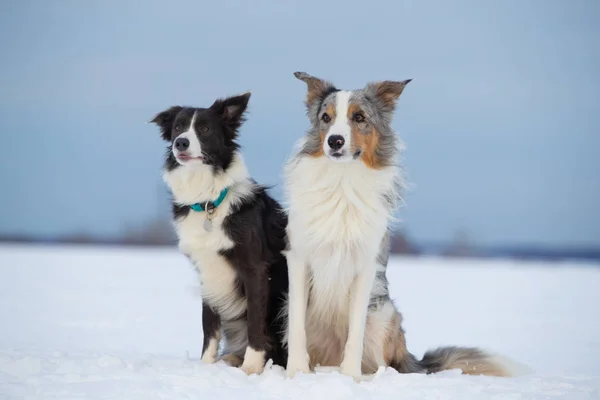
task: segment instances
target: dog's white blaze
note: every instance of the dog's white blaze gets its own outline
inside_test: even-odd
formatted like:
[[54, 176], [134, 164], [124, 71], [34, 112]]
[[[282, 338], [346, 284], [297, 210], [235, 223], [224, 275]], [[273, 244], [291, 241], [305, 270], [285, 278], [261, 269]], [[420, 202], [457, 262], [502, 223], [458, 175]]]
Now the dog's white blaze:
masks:
[[[187, 148], [187, 153], [192, 157], [199, 157], [202, 155], [202, 151], [201, 144], [196, 134], [194, 126], [196, 118], [196, 111], [193, 116], [188, 130], [180, 134], [177, 138], [187, 138], [190, 144], [188, 150]], [[176, 157], [176, 149], [173, 145], [173, 153]]]
[[[331, 349], [341, 342], [346, 348], [344, 366], [348, 374], [355, 374], [357, 362], [363, 353], [363, 342], [365, 318], [371, 293], [383, 291], [383, 282], [375, 281], [375, 271], [380, 268], [376, 261], [382, 239], [385, 235], [392, 212], [384, 198], [385, 194], [392, 192], [397, 176], [397, 170], [393, 167], [376, 170], [368, 168], [362, 163], [334, 163], [325, 157], [300, 157], [289, 163], [286, 169], [286, 187], [289, 212], [288, 232], [293, 256], [299, 260], [289, 263], [290, 279], [298, 279], [300, 274], [293, 271], [295, 265], [303, 262], [308, 268], [308, 282], [303, 285], [290, 283], [289, 315], [290, 325], [296, 332], [288, 332], [290, 364], [303, 365], [303, 361], [297, 359], [307, 350], [303, 346], [303, 334], [307, 336], [306, 341], [308, 349], [324, 347], [318, 343], [336, 338]], [[296, 294], [310, 284], [310, 298], [306, 312], [306, 323], [313, 326], [306, 327], [297, 311], [302, 309], [302, 296], [295, 296], [292, 287], [296, 286]], [[314, 325], [321, 325], [320, 329], [314, 330]], [[351, 319], [350, 314], [359, 313]], [[349, 332], [351, 340], [346, 343]]]
[[350, 96], [352, 95], [352, 91], [340, 91], [336, 93], [336, 116], [334, 122], [330, 127], [323, 143], [323, 149], [328, 158], [331, 150], [328, 144], [329, 137], [333, 135], [341, 135], [344, 139], [344, 145], [340, 150], [347, 152], [341, 158], [336, 158], [332, 157], [333, 160], [338, 161], [344, 161], [353, 156], [346, 151], [351, 148], [351, 130], [347, 116], [349, 105]]
[[208, 347], [207, 348], [201, 359], [203, 362], [210, 363], [215, 363], [217, 358], [219, 341], [215, 338], [211, 338], [209, 341]]

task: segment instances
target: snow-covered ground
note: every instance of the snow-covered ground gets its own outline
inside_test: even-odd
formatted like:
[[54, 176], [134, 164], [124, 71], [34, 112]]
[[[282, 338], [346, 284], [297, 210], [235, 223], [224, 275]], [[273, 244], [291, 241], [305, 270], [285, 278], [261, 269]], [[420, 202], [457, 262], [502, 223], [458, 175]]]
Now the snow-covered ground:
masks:
[[247, 376], [239, 370], [222, 364], [206, 365], [199, 361], [202, 341], [201, 304], [196, 277], [186, 259], [174, 250], [122, 249], [71, 247], [0, 246], [0, 398], [77, 399], [246, 399], [461, 399], [600, 399], [600, 265], [523, 263], [507, 261], [455, 260], [401, 258], [393, 259], [388, 270], [391, 292], [404, 316], [409, 350], [420, 357], [427, 348], [448, 344], [483, 346], [529, 366], [534, 372], [515, 378], [470, 377], [450, 371], [435, 375], [401, 375], [390, 369], [381, 371], [370, 381], [357, 383], [334, 372], [305, 375], [289, 380], [280, 367], [273, 367], [260, 376]]

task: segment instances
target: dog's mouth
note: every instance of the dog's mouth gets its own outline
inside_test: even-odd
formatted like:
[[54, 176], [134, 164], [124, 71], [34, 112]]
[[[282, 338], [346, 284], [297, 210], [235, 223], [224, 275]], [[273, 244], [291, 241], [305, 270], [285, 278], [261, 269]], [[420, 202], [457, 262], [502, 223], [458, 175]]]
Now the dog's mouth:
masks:
[[342, 162], [346, 161], [355, 160], [359, 158], [362, 152], [358, 150], [353, 153], [349, 153], [348, 151], [343, 150], [333, 151], [333, 150], [329, 152], [328, 157], [332, 160], [338, 162]]
[[181, 153], [176, 155], [176, 159], [181, 162], [198, 161], [204, 162], [206, 157], [202, 156], [192, 156], [188, 154], [184, 153]]

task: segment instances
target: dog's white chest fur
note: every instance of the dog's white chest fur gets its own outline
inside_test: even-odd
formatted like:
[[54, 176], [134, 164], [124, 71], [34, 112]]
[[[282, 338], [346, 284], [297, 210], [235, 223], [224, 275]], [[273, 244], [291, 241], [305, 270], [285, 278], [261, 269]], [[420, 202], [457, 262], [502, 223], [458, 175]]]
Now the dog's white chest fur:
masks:
[[336, 314], [347, 315], [349, 302], [348, 293], [355, 277], [364, 268], [373, 268], [380, 247], [381, 241], [386, 232], [390, 217], [390, 208], [383, 197], [394, 189], [395, 169], [372, 170], [360, 163], [334, 163], [324, 158], [301, 157], [290, 164], [287, 173], [287, 197], [289, 201], [289, 228], [291, 248], [300, 253], [308, 262], [311, 286], [311, 295], [316, 301], [309, 301], [309, 314], [314, 307], [324, 309], [313, 309], [318, 314], [335, 312]]
[[[215, 309], [224, 320], [237, 318], [246, 311], [247, 303], [245, 297], [240, 296], [237, 286], [237, 273], [220, 251], [227, 250], [233, 248], [234, 244], [224, 231], [222, 224], [234, 204], [246, 195], [252, 191], [252, 184], [242, 179], [248, 174], [240, 156], [236, 156], [228, 175], [214, 176], [207, 167], [205, 171], [191, 171], [186, 168], [179, 168], [164, 174], [164, 178], [177, 201], [183, 204], [191, 204], [208, 199], [216, 199], [223, 187], [229, 187], [229, 192], [223, 201], [217, 208], [212, 217], [212, 231], [206, 231], [204, 227], [207, 212], [198, 212], [191, 210], [187, 216], [175, 222], [175, 226], [179, 239], [179, 249], [191, 259], [200, 276], [202, 297]], [[209, 188], [200, 192], [198, 188]]]
[[223, 219], [223, 215], [216, 215], [212, 221], [213, 229], [208, 233], [204, 228], [205, 213], [191, 211], [187, 217], [175, 224], [180, 239], [179, 244], [180, 249], [191, 258], [200, 276], [202, 296], [224, 319], [233, 319], [242, 314], [246, 309], [246, 302], [244, 298], [240, 297], [237, 288], [237, 276], [235, 271], [226, 259], [216, 250], [225, 250], [233, 247], [233, 243], [223, 232], [221, 225]]

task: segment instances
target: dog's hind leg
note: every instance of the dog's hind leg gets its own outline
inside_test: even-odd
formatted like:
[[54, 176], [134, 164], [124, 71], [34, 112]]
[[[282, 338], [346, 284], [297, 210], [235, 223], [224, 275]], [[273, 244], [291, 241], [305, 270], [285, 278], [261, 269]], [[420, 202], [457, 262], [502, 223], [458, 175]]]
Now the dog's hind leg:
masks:
[[350, 293], [349, 324], [347, 341], [344, 350], [343, 360], [340, 367], [343, 374], [351, 376], [357, 379], [361, 377], [361, 369], [363, 354], [363, 346], [365, 335], [366, 321], [371, 292], [374, 284], [376, 273], [376, 264], [372, 263], [361, 270], [355, 279], [351, 288]]
[[265, 363], [265, 357], [268, 349], [271, 344], [267, 332], [268, 298], [269, 291], [267, 270], [264, 266], [255, 264], [256, 267], [247, 269], [255, 276], [251, 279], [245, 279], [244, 287], [247, 298], [247, 319], [248, 345], [245, 351], [244, 359], [241, 369], [249, 375], [254, 373], [259, 374], [263, 372]]
[[[426, 372], [420, 362], [407, 350], [404, 332], [401, 325], [402, 323], [402, 316], [398, 311], [393, 308], [393, 315], [389, 322], [387, 336], [385, 343], [385, 353], [386, 363], [401, 373], [422, 373]], [[393, 307], [392, 303], [388, 303]]]
[[219, 315], [203, 300], [202, 322], [204, 335], [201, 361], [208, 363], [213, 363], [217, 361], [218, 349], [221, 336], [221, 323]]
[[390, 342], [392, 320], [395, 316], [395, 309], [389, 300], [385, 302], [373, 304], [369, 307], [366, 326], [362, 364], [362, 372], [365, 374], [371, 374], [376, 372], [379, 367], [386, 367], [390, 365], [390, 361], [392, 356], [391, 352], [393, 343]]

